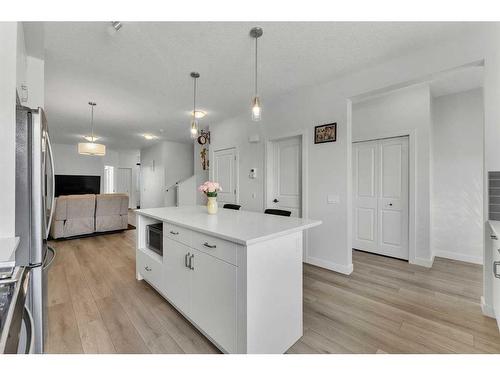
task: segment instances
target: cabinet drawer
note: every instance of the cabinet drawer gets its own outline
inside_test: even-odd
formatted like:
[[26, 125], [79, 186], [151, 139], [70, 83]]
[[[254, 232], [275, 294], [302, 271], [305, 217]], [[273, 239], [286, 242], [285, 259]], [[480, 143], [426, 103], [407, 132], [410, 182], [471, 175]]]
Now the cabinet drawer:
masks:
[[164, 237], [180, 242], [186, 245], [191, 246], [191, 233], [193, 232], [188, 229], [171, 224], [167, 223], [163, 223], [163, 229]]
[[151, 256], [142, 250], [137, 250], [136, 255], [136, 262], [137, 272], [145, 279], [153, 285], [160, 290], [162, 289], [162, 263], [155, 259]]
[[197, 232], [192, 232], [192, 247], [203, 252], [225, 261], [229, 263], [237, 266], [237, 244], [201, 233]]

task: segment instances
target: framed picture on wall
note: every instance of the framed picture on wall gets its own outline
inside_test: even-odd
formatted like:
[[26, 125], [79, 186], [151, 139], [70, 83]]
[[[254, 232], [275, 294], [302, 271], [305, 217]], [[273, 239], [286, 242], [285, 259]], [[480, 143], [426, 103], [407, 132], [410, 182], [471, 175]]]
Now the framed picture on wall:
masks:
[[336, 131], [337, 123], [331, 123], [329, 124], [315, 126], [314, 142], [315, 144], [331, 142], [335, 142], [336, 140]]

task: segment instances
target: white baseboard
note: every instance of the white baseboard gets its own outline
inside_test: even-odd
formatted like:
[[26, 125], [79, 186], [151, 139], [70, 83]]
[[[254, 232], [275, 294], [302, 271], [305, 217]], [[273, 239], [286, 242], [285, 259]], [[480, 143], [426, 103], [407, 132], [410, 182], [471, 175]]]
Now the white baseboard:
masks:
[[409, 260], [409, 263], [412, 264], [422, 266], [427, 268], [431, 268], [433, 264], [434, 260], [434, 255], [431, 259], [421, 258], [416, 258]]
[[344, 274], [349, 275], [353, 272], [353, 267], [352, 263], [349, 265], [338, 264], [333, 262], [326, 261], [318, 258], [308, 256], [305, 260], [305, 263], [331, 270], [340, 273]]
[[495, 315], [494, 310], [492, 306], [485, 303], [484, 296], [481, 296], [481, 309], [483, 313], [483, 315], [493, 318], [495, 318]]
[[483, 264], [483, 260], [482, 256], [475, 256], [453, 252], [443, 250], [439, 249], [434, 249], [433, 253], [434, 255], [435, 256], [454, 260], [471, 263], [476, 264]]

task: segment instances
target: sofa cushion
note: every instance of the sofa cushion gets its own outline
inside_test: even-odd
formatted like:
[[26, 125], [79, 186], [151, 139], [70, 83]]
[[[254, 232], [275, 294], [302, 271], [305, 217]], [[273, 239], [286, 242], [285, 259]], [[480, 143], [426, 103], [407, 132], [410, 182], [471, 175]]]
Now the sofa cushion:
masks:
[[128, 208], [129, 198], [127, 194], [117, 193], [119, 194], [101, 194], [96, 196], [96, 217], [101, 216], [124, 215], [128, 213]]

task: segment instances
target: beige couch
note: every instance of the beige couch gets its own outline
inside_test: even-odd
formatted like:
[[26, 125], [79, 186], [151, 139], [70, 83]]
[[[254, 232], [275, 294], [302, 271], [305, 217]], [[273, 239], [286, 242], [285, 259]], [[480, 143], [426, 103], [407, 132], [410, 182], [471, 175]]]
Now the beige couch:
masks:
[[51, 237], [55, 239], [60, 238], [89, 234], [96, 232], [103, 232], [127, 229], [128, 225], [128, 195], [124, 194], [86, 194], [84, 195], [75, 195], [61, 196], [56, 199], [55, 206], [55, 210], [50, 232]]

